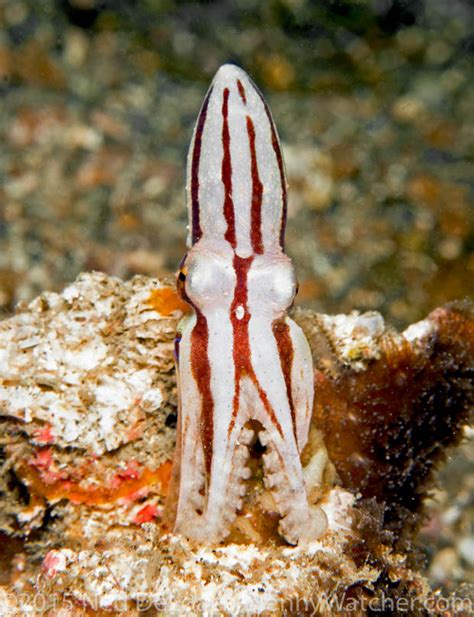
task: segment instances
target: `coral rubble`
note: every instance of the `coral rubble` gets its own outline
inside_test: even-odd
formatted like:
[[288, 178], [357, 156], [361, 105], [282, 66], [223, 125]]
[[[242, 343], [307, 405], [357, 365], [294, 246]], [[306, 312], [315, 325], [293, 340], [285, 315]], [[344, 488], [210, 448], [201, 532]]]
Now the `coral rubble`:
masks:
[[320, 505], [328, 519], [328, 532], [307, 547], [289, 547], [279, 535], [276, 507], [262, 480], [263, 445], [256, 441], [251, 450], [249, 490], [229, 537], [218, 546], [197, 545], [171, 533], [161, 519], [170, 475], [176, 423], [176, 388], [173, 364], [173, 336], [184, 307], [167, 282], [139, 276], [125, 283], [100, 273], [83, 274], [60, 294], [45, 293], [0, 324], [0, 401], [1, 441], [0, 530], [1, 552], [0, 606], [8, 614], [76, 615], [120, 611], [124, 614], [215, 614], [364, 614], [384, 608], [386, 602], [408, 602], [413, 615], [437, 614], [436, 598], [417, 570], [411, 543], [423, 516], [423, 498], [432, 485], [434, 469], [445, 459], [447, 448], [459, 442], [473, 402], [474, 312], [468, 302], [446, 305], [400, 334], [388, 327], [377, 313], [329, 316], [295, 309], [292, 316], [310, 341], [316, 369], [315, 404], [309, 442], [301, 458], [311, 499]]

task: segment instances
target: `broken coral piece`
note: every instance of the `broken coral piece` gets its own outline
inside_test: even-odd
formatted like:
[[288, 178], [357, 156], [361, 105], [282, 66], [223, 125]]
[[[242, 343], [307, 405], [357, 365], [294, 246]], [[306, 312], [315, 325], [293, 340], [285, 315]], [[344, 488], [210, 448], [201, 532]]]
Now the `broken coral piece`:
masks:
[[327, 519], [327, 533], [304, 547], [290, 547], [278, 533], [279, 513], [262, 477], [263, 444], [255, 442], [250, 449], [248, 491], [225, 543], [197, 545], [171, 532], [161, 523], [176, 435], [176, 384], [173, 363], [173, 337], [182, 310], [168, 283], [138, 276], [126, 283], [99, 273], [84, 274], [60, 294], [45, 293], [0, 324], [0, 412], [2, 417], [1, 536], [4, 572], [0, 602], [22, 614], [40, 614], [33, 604], [38, 593], [50, 603], [51, 614], [73, 615], [83, 606], [95, 614], [119, 607], [136, 616], [148, 606], [166, 614], [171, 605], [180, 614], [234, 614], [238, 611], [267, 611], [270, 615], [299, 614], [319, 608], [320, 614], [345, 614], [352, 606], [381, 606], [385, 598], [411, 600], [414, 615], [435, 614], [436, 599], [412, 559], [410, 542], [423, 515], [423, 497], [432, 485], [433, 471], [444, 459], [450, 445], [457, 444], [473, 403], [474, 310], [467, 302], [444, 306], [401, 334], [392, 329], [375, 313], [326, 316], [296, 309], [291, 315], [308, 338], [315, 366], [315, 404], [308, 442], [301, 459], [310, 497], [319, 503]]

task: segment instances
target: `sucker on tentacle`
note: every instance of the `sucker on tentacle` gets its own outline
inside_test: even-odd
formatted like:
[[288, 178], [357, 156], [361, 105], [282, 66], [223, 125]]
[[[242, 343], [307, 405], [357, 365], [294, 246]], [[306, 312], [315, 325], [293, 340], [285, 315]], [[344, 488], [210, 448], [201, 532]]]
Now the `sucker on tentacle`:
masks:
[[257, 421], [261, 427], [257, 437], [266, 449], [263, 459], [264, 482], [271, 492], [281, 517], [280, 532], [292, 544], [310, 541], [326, 530], [323, 510], [309, 503], [300, 456], [307, 441], [313, 402], [313, 371], [310, 350], [302, 330], [285, 314], [296, 294], [296, 280], [290, 259], [283, 253], [287, 206], [287, 188], [282, 155], [276, 130], [269, 110], [261, 94], [245, 72], [234, 65], [225, 65], [219, 69], [206, 96], [198, 118], [188, 157], [187, 194], [189, 218], [188, 253], [182, 262], [178, 278], [178, 293], [193, 307], [193, 314], [180, 325], [176, 345], [179, 403], [177, 446], [168, 510], [175, 531], [195, 540], [218, 542], [228, 534], [246, 491], [246, 481], [252, 473], [246, 463], [255, 432], [246, 426], [249, 421]]

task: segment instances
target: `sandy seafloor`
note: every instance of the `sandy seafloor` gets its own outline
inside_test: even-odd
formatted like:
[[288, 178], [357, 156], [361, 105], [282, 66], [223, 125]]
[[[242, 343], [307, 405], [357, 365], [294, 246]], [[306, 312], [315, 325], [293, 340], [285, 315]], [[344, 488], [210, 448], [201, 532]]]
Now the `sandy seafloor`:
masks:
[[[300, 283], [298, 304], [327, 312], [376, 309], [397, 327], [406, 326], [446, 301], [474, 294], [473, 180], [474, 134], [474, 10], [471, 3], [455, 0], [315, 3], [303, 0], [206, 2], [60, 0], [1, 0], [0, 9], [0, 315], [8, 318], [18, 300], [29, 300], [44, 290], [59, 290], [84, 270], [102, 270], [126, 279], [137, 272], [154, 276], [173, 272], [185, 250], [184, 160], [198, 109], [215, 70], [226, 61], [236, 62], [249, 71], [267, 96], [282, 139], [290, 187], [287, 251], [295, 261]], [[426, 570], [433, 585], [454, 591], [461, 583], [474, 584], [473, 450], [468, 442], [454, 455], [441, 474], [420, 539], [426, 558]]]

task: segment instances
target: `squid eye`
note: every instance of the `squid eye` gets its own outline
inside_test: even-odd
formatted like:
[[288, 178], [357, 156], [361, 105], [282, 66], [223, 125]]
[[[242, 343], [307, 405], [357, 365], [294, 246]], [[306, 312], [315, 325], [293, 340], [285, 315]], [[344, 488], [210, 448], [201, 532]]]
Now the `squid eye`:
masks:
[[183, 268], [179, 270], [177, 278], [177, 289], [180, 296], [184, 299], [186, 299], [185, 294], [185, 289], [186, 275], [187, 269]]

